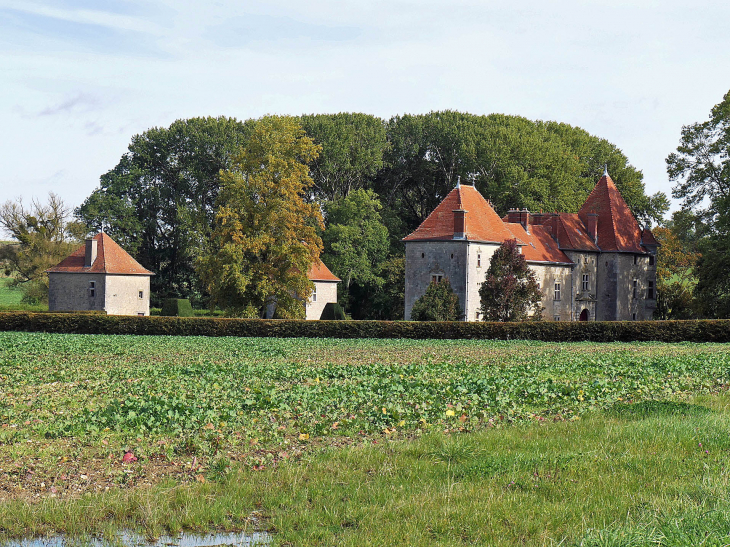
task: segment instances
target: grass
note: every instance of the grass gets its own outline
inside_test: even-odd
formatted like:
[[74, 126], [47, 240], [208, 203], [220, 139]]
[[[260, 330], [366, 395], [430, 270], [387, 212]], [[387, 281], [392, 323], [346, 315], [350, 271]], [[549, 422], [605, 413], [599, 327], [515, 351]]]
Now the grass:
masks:
[[11, 278], [4, 277], [0, 277], [0, 311], [11, 311], [15, 310], [30, 311], [47, 311], [48, 307], [45, 305], [36, 305], [26, 304], [22, 302], [23, 292], [17, 288], [10, 287]]
[[[0, 538], [54, 532], [82, 535], [133, 527], [151, 536], [188, 529], [270, 529], [278, 545], [724, 545], [730, 531], [729, 471], [730, 457], [730, 398], [725, 393], [730, 352], [727, 345], [659, 344], [550, 344], [530, 342], [348, 340], [257, 340], [157, 337], [111, 337], [2, 333], [0, 337], [0, 522]], [[142, 420], [103, 410], [134, 401], [152, 401]], [[177, 396], [179, 419], [166, 413]], [[121, 462], [125, 450], [131, 450], [139, 461]], [[93, 419], [107, 416], [106, 425]]]

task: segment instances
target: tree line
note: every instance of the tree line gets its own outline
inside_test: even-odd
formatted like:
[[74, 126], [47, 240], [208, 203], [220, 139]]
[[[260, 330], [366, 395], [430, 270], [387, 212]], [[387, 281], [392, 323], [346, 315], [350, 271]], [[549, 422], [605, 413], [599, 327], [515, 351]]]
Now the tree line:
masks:
[[[357, 113], [309, 115], [287, 118], [310, 139], [317, 152], [297, 159], [308, 166], [307, 179], [301, 187], [301, 200], [322, 215], [309, 217], [316, 236], [309, 244], [321, 247], [323, 260], [342, 281], [339, 300], [349, 315], [357, 319], [399, 319], [403, 315], [404, 249], [401, 239], [418, 226], [460, 179], [475, 186], [502, 215], [510, 208], [550, 211], [577, 212], [606, 166], [639, 223], [664, 225], [666, 232], [656, 232], [662, 242], [677, 238], [677, 248], [690, 262], [702, 253], [700, 262], [667, 274], [667, 287], [677, 279], [676, 271], [689, 272], [692, 279], [701, 279], [711, 239], [723, 237], [720, 193], [729, 177], [727, 167], [721, 168], [722, 143], [715, 153], [719, 163], [695, 174], [679, 167], [694, 164], [681, 154], [690, 155], [721, 127], [727, 128], [727, 106], [713, 109], [714, 123], [683, 132], [683, 145], [668, 160], [670, 175], [676, 183], [674, 197], [700, 196], [717, 201], [711, 211], [703, 209], [708, 199], [686, 200], [683, 210], [664, 222], [669, 203], [663, 192], [647, 196], [642, 174], [614, 144], [571, 125], [496, 114], [482, 116], [452, 111], [396, 116], [388, 120]], [[127, 151], [114, 168], [100, 177], [100, 185], [75, 211], [75, 217], [92, 233], [103, 228], [144, 266], [155, 272], [152, 291], [157, 301], [173, 296], [187, 298], [202, 306], [216, 299], [199, 268], [220, 236], [221, 196], [228, 172], [244, 176], [239, 159], [263, 124], [277, 117], [241, 121], [231, 117], [180, 119], [164, 129], [156, 127], [133, 137]], [[713, 316], [730, 313], [730, 308], [697, 309], [696, 294], [720, 289], [698, 280], [696, 288], [688, 282], [692, 313]], [[678, 305], [666, 303], [663, 316], [677, 316]], [[703, 176], [710, 171], [715, 178], [704, 182]], [[671, 259], [670, 244], [661, 248]], [[683, 178], [692, 173], [690, 187]], [[702, 186], [715, 184], [717, 191]]]

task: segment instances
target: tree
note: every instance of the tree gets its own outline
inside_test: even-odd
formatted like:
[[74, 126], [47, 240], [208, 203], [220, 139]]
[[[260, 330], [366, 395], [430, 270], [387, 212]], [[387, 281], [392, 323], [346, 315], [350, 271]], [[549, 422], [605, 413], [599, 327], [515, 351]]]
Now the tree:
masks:
[[350, 193], [344, 198], [324, 204], [326, 228], [322, 235], [324, 247], [324, 261], [333, 272], [343, 280], [339, 299], [346, 312], [351, 313], [353, 304], [350, 300], [350, 289], [353, 282], [363, 285], [373, 285], [377, 288], [383, 284], [383, 280], [379, 275], [379, 265], [387, 256], [389, 249], [388, 229], [382, 224], [379, 212], [382, 207], [375, 193], [371, 190], [358, 189]]
[[730, 282], [726, 273], [730, 265], [730, 90], [720, 103], [714, 106], [707, 121], [682, 127], [680, 142], [676, 152], [670, 154], [666, 160], [669, 179], [676, 183], [672, 191], [674, 197], [682, 200], [682, 206], [686, 216], [697, 220], [693, 224], [700, 227], [689, 231], [698, 236], [697, 247], [702, 255], [697, 262], [696, 273], [698, 280], [694, 293], [704, 315], [711, 317], [730, 317]]
[[697, 283], [697, 279], [695, 270], [698, 259], [701, 255], [690, 250], [684, 242], [667, 227], [658, 227], [652, 230], [654, 235], [661, 245], [657, 253], [657, 318], [666, 319], [688, 319], [695, 318], [697, 313], [697, 306], [693, 297], [693, 290]]
[[463, 315], [458, 296], [454, 292], [448, 278], [444, 278], [439, 282], [432, 282], [427, 288], [425, 294], [416, 300], [411, 311], [411, 320], [416, 321], [457, 321], [461, 319]]
[[317, 204], [305, 202], [305, 194], [313, 184], [307, 164], [316, 159], [321, 147], [314, 144], [294, 118], [273, 116], [263, 118], [256, 122], [247, 145], [234, 159], [231, 168], [222, 173], [220, 190], [211, 241], [206, 253], [198, 262], [198, 272], [211, 296], [211, 307], [218, 306], [235, 316], [264, 317], [268, 307], [275, 306], [277, 317], [301, 318], [305, 315], [303, 301], [311, 296], [313, 285], [308, 276], [309, 267], [319, 256], [323, 245], [317, 231], [323, 227], [322, 216]]
[[480, 311], [483, 315], [483, 321], [523, 321], [527, 319], [540, 320], [542, 310], [540, 306], [541, 294], [534, 273], [528, 266], [524, 257], [519, 251], [516, 240], [506, 240], [492, 255], [485, 279], [479, 290], [481, 305]]
[[353, 284], [350, 290], [350, 297], [353, 304], [353, 319], [392, 320], [402, 320], [404, 316], [405, 290], [405, 256], [392, 256], [377, 266], [382, 283], [378, 284]]
[[21, 288], [24, 294], [23, 300], [28, 303], [48, 303], [48, 277], [45, 271], [57, 264], [73, 251], [85, 234], [85, 226], [69, 221], [70, 210], [56, 194], [49, 193], [47, 205], [35, 200], [26, 208], [20, 199], [16, 202], [8, 201], [0, 207], [0, 226], [16, 240], [19, 244], [4, 246], [0, 251], [0, 259], [6, 263], [6, 275], [13, 275], [12, 285]]
[[[650, 196], [645, 195], [641, 172], [630, 165], [625, 155], [614, 145], [579, 128], [553, 122], [532, 121], [521, 117], [500, 115], [479, 116], [451, 111], [443, 111], [420, 115], [395, 116], [386, 124], [390, 146], [385, 153], [385, 166], [377, 178], [374, 186], [384, 204], [402, 219], [402, 231], [395, 235], [402, 237], [417, 227], [455, 185], [459, 177], [473, 184], [503, 214], [510, 208], [527, 208], [531, 210], [577, 212], [600, 177], [605, 164], [634, 214], [641, 220], [661, 219], [668, 206], [667, 197], [660, 193]], [[390, 219], [391, 215], [386, 212], [383, 218]]]
[[157, 274], [152, 279], [152, 292], [158, 305], [167, 297], [191, 298], [195, 302], [201, 299], [200, 284], [193, 266], [211, 232], [219, 186], [219, 172], [231, 167], [232, 158], [246, 142], [252, 123], [224, 117], [177, 120], [167, 128], [153, 128], [133, 137], [128, 149], [115, 168], [101, 176], [99, 188], [92, 193], [76, 211], [77, 216], [92, 231], [103, 229], [126, 249], [144, 266]]
[[338, 114], [322, 114], [301, 116], [300, 120], [308, 136], [323, 147], [321, 154], [310, 166], [310, 173], [314, 182], [314, 195], [321, 201], [335, 200], [347, 197], [354, 190], [370, 188], [373, 178], [383, 166], [383, 155], [388, 146], [384, 121], [372, 115], [356, 113], [340, 113]]

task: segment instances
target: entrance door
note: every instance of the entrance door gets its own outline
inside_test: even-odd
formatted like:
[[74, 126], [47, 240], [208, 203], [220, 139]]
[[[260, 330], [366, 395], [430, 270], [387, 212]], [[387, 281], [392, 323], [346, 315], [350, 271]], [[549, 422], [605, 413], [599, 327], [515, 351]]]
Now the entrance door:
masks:
[[588, 321], [588, 315], [589, 313], [587, 309], [583, 309], [579, 317], [579, 321]]

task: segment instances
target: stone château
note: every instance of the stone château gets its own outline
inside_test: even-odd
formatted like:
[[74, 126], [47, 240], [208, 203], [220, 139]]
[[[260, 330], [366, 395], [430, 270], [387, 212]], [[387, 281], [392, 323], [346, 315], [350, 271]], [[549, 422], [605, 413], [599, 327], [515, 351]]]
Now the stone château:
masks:
[[535, 272], [542, 294], [543, 318], [556, 321], [595, 320], [650, 320], [656, 307], [656, 250], [659, 245], [649, 229], [640, 226], [606, 171], [577, 213], [531, 213], [526, 210], [511, 210], [501, 219], [491, 205], [473, 186], [458, 184], [415, 231], [404, 238], [406, 250], [405, 291], [405, 318], [409, 320], [413, 305], [431, 283], [448, 277], [461, 302], [465, 321], [480, 320], [479, 286], [483, 282], [493, 253], [505, 240], [515, 239], [528, 264]]

